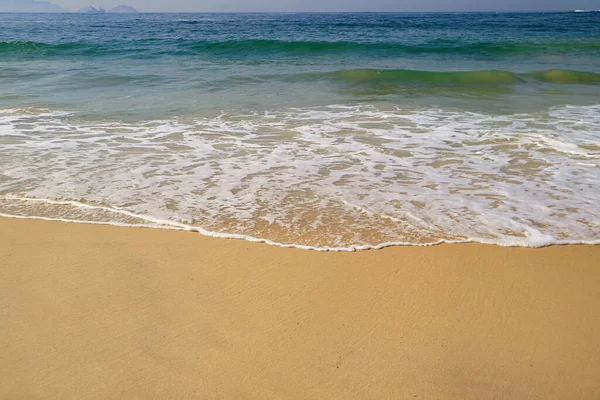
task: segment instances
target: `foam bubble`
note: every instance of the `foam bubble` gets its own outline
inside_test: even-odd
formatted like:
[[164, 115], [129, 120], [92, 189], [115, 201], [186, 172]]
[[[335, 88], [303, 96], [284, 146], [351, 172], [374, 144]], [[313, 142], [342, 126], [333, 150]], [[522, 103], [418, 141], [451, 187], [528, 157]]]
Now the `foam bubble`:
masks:
[[[0, 195], [0, 212], [5, 215], [196, 230], [206, 234], [316, 249], [352, 250], [393, 245], [475, 241], [515, 246], [542, 246], [555, 243], [596, 243], [600, 234], [600, 195], [596, 189], [600, 181], [600, 106], [566, 106], [535, 114], [491, 115], [440, 109], [407, 109], [370, 105], [334, 105], [327, 107], [271, 110], [265, 113], [225, 114], [213, 117], [147, 121], [133, 125], [119, 121], [84, 121], [64, 112], [48, 110], [0, 110]], [[49, 199], [41, 203], [31, 199]]]

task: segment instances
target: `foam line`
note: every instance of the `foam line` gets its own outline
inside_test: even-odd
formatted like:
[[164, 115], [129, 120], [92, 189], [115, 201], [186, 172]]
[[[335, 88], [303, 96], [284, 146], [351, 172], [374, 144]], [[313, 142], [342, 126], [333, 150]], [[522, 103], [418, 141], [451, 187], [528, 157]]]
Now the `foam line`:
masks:
[[214, 232], [201, 228], [132, 213], [127, 211], [101, 206], [96, 206], [73, 201], [60, 201], [49, 199], [41, 199], [21, 198], [14, 196], [5, 196], [6, 199], [13, 199], [59, 205], [71, 205], [84, 208], [105, 210], [122, 214], [151, 222], [150, 224], [129, 224], [106, 221], [89, 221], [58, 218], [50, 218], [39, 216], [25, 216], [0, 213], [0, 217], [23, 219], [29, 219], [73, 223], [97, 225], [104, 225], [124, 227], [163, 229], [196, 232], [208, 237], [244, 240], [255, 243], [261, 243], [284, 248], [293, 248], [323, 252], [353, 252], [361, 250], [377, 250], [389, 247], [404, 246], [429, 247], [444, 244], [454, 244], [477, 243], [495, 245], [503, 247], [515, 247], [538, 248], [554, 245], [566, 245], [581, 244], [596, 245], [600, 244], [600, 240], [586, 241], [577, 241], [561, 240], [539, 243], [535, 245], [523, 242], [503, 243], [481, 238], [473, 238], [462, 240], [441, 240], [429, 243], [393, 242], [387, 242], [374, 245], [361, 245], [345, 247], [319, 247], [288, 243], [281, 243], [267, 239], [254, 237], [248, 235]]

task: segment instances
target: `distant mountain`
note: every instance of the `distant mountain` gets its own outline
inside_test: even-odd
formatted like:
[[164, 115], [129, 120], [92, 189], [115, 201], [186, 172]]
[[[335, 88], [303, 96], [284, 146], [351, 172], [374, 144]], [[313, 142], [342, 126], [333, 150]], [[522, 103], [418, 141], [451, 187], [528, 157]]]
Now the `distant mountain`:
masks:
[[96, 8], [90, 5], [90, 6], [83, 8], [79, 10], [79, 13], [103, 13], [107, 12], [100, 6], [99, 8]]
[[45, 13], [49, 12], [52, 13], [56, 13], [69, 12], [69, 10], [52, 3], [46, 1], [24, 0], [0, 0], [0, 12], [4, 12]]
[[124, 5], [119, 5], [117, 6], [112, 8], [107, 12], [114, 13], [137, 13], [138, 11], [134, 8], [130, 6]]

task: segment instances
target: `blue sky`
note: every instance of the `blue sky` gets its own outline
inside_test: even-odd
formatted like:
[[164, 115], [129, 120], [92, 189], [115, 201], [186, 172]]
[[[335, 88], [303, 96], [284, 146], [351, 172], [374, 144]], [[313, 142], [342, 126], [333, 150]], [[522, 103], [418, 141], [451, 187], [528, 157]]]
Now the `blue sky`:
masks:
[[49, 0], [70, 10], [77, 10], [82, 7], [92, 4], [109, 8], [118, 4], [127, 4], [135, 7], [141, 11], [182, 11], [214, 12], [241, 11], [245, 12], [256, 11], [370, 11], [538, 11], [584, 9], [600, 9], [600, 0], [430, 0], [251, 0], [156, 0]]

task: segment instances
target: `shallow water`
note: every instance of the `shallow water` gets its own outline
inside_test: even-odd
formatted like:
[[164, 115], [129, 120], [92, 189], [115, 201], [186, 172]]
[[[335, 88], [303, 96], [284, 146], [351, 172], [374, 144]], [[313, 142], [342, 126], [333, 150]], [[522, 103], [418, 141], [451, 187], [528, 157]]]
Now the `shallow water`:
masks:
[[4, 215], [191, 229], [265, 239], [273, 242], [319, 248], [354, 249], [390, 244], [419, 244], [471, 240], [506, 245], [537, 246], [555, 243], [597, 242], [600, 234], [600, 97], [600, 13], [527, 14], [166, 14], [102, 15], [0, 14], [0, 213]]

